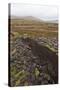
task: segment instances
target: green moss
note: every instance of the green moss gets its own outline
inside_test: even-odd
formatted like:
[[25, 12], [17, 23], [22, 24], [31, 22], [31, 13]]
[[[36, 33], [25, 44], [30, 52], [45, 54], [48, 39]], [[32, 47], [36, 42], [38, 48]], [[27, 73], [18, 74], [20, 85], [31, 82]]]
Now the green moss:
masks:
[[45, 46], [54, 52], [56, 52], [54, 48], [49, 45], [47, 45]]
[[25, 72], [23, 69], [22, 71], [18, 72], [15, 76], [16, 78], [23, 75]]
[[11, 76], [14, 77], [17, 72], [17, 70], [15, 66], [13, 66], [15, 67], [11, 66]]
[[28, 83], [29, 82], [25, 81], [27, 77], [28, 74], [29, 73], [23, 70], [19, 72], [15, 75], [16, 80], [15, 85], [17, 86], [21, 84], [19, 83], [23, 83], [24, 85], [28, 85]]
[[19, 80], [17, 80], [15, 84], [15, 86], [21, 85], [20, 84], [21, 81]]
[[39, 72], [38, 68], [35, 68], [35, 76], [38, 77], [40, 72]]

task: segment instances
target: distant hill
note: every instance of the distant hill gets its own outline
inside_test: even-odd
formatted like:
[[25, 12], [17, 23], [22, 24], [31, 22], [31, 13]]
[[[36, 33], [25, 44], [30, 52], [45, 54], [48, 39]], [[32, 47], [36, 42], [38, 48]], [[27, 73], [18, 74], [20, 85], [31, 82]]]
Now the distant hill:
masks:
[[43, 22], [43, 20], [32, 16], [25, 16], [27, 17], [23, 17], [21, 18], [25, 20], [29, 20], [38, 21]]
[[44, 20], [31, 16], [11, 16], [11, 19], [20, 19], [32, 21], [42, 22], [51, 23], [58, 23], [58, 20]]
[[11, 19], [19, 19], [30, 20], [28, 21], [32, 20], [33, 21], [44, 22], [44, 20], [31, 16], [11, 16]]

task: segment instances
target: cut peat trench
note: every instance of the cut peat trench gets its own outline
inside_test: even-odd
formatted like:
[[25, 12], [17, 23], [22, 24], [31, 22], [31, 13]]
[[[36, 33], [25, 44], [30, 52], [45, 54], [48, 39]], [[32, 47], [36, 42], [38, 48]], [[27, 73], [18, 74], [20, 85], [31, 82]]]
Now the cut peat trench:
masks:
[[55, 83], [58, 83], [58, 55], [55, 55], [57, 54], [46, 47], [39, 44], [34, 40], [29, 38], [25, 38], [27, 39], [22, 39], [23, 43], [27, 44], [31, 49], [32, 52], [34, 56], [40, 57], [38, 58], [40, 59], [36, 61], [40, 64], [39, 65], [43, 66], [46, 65], [48, 70], [48, 72], [52, 78], [53, 78]]

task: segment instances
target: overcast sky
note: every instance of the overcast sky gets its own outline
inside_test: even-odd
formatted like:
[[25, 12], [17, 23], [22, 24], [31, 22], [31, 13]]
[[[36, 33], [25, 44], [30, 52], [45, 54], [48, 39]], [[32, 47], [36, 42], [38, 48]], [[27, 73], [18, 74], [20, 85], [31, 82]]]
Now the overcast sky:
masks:
[[11, 15], [16, 16], [33, 16], [41, 19], [48, 20], [58, 20], [58, 8], [55, 6], [44, 6], [36, 5], [22, 4], [11, 4]]

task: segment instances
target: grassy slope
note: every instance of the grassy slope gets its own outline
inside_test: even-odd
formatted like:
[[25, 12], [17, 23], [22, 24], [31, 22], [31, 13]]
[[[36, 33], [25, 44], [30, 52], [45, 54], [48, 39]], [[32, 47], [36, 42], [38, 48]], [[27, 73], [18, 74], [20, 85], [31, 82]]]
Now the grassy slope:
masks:
[[57, 37], [58, 35], [58, 24], [54, 23], [56, 24], [52, 23], [48, 23], [42, 22], [31, 20], [15, 19], [12, 19], [11, 22], [11, 29], [12, 33], [13, 31], [18, 33], [18, 35], [28, 34], [30, 36], [35, 36], [40, 37], [38, 36], [51, 37]]

